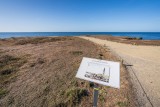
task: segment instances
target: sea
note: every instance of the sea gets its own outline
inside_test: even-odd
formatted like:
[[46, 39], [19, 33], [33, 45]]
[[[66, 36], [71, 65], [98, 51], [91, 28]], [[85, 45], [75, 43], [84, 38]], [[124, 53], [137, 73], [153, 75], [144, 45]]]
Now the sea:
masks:
[[87, 35], [87, 36], [94, 35], [102, 35], [106, 36], [104, 35], [108, 36], [106, 35], [118, 36], [122, 36], [137, 37], [142, 37], [144, 41], [145, 40], [160, 40], [160, 32], [0, 32], [0, 37], [1, 39], [15, 37], [31, 37], [35, 36], [33, 37], [38, 36], [80, 36], [84, 35], [82, 36]]

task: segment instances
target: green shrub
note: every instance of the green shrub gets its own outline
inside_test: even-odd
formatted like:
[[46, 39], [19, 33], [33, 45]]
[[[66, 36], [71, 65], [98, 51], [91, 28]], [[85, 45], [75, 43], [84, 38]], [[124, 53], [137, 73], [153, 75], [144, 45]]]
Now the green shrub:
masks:
[[72, 51], [71, 53], [74, 55], [82, 55], [84, 53], [81, 51]]
[[12, 56], [8, 55], [3, 55], [5, 56], [1, 56], [0, 59], [0, 67], [4, 66], [14, 61], [20, 60], [18, 59], [20, 58], [16, 58]]
[[136, 37], [137, 40], [142, 40], [144, 38], [140, 37]]
[[39, 58], [37, 61], [38, 64], [42, 64], [46, 62], [44, 61], [46, 60]]
[[70, 105], [72, 106], [80, 103], [80, 102], [82, 98], [82, 97], [87, 96], [88, 96], [88, 91], [86, 89], [76, 88], [71, 88], [73, 89], [68, 89], [65, 94], [66, 99], [67, 98], [66, 102]]
[[126, 102], [119, 102], [116, 104], [120, 107], [127, 107], [128, 105], [128, 103]]
[[4, 89], [0, 88], [0, 98], [6, 95], [7, 93], [8, 92]]
[[4, 84], [8, 82], [10, 81], [8, 80], [13, 79], [10, 77], [14, 77], [16, 76], [11, 74], [15, 74], [15, 72], [17, 72], [22, 65], [27, 62], [26, 58], [24, 57], [16, 57], [8, 55], [4, 55], [0, 56], [0, 83]]
[[0, 74], [3, 75], [8, 75], [17, 70], [13, 68], [9, 68], [1, 70]]

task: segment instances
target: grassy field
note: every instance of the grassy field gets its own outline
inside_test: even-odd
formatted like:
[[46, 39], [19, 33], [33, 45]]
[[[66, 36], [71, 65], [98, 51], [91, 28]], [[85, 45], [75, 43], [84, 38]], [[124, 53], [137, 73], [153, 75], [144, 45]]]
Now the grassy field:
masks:
[[[30, 38], [19, 38], [1, 39], [0, 42], [0, 106], [24, 107], [91, 107], [93, 99], [93, 85], [87, 81], [82, 80], [75, 78], [78, 68], [83, 57], [99, 58], [101, 57], [106, 60], [117, 61], [121, 62], [113, 55], [111, 53], [109, 49], [99, 46], [95, 44], [79, 38], [73, 37], [34, 37]], [[100, 86], [100, 91], [98, 103], [98, 107], [130, 107], [135, 106], [135, 99], [134, 94], [132, 90], [132, 86], [130, 82], [129, 77], [124, 65], [121, 64], [120, 78], [121, 82], [121, 89], [116, 89], [104, 86]]]

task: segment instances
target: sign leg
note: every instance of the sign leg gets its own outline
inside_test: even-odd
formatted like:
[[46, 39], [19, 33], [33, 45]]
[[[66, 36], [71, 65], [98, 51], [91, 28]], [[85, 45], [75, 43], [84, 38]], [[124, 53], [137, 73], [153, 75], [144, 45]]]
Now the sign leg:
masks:
[[98, 91], [98, 86], [99, 85], [95, 84], [94, 89], [94, 94], [93, 103], [93, 107], [97, 107], [98, 97], [99, 89]]

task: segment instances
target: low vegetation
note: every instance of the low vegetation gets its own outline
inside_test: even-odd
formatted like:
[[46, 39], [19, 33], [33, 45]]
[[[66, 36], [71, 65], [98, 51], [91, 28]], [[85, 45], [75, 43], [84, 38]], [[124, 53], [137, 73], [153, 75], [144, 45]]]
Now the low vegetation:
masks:
[[97, 38], [104, 40], [107, 40], [115, 42], [128, 44], [137, 45], [145, 45], [146, 46], [147, 45], [160, 46], [160, 40], [145, 40], [141, 37], [133, 37], [119, 36], [112, 36], [107, 35], [103, 36], [91, 36]]
[[77, 55], [82, 55], [84, 53], [81, 51], [73, 51], [69, 53], [72, 53], [70, 54]]
[[116, 104], [120, 107], [127, 107], [128, 106], [128, 102], [119, 102]]
[[142, 40], [144, 38], [140, 37], [124, 37], [124, 39], [131, 40]]
[[40, 37], [36, 38], [27, 38], [18, 40], [15, 44], [18, 45], [33, 44], [36, 44], [50, 42], [54, 42], [67, 40], [69, 38], [63, 37], [64, 38], [50, 37]]
[[[41, 37], [43, 38], [23, 38], [11, 38], [10, 40], [6, 40], [5, 42], [12, 41], [11, 44], [4, 43], [7, 48], [3, 48], [4, 45], [0, 47], [0, 51], [3, 51], [4, 53], [0, 55], [0, 107], [10, 106], [21, 107], [19, 106], [52, 107], [91, 107], [93, 103], [93, 90], [94, 84], [89, 82], [78, 79], [75, 76], [80, 65], [81, 61], [83, 57], [97, 58], [101, 58], [109, 60], [120, 61], [108, 51], [104, 48], [82, 39], [74, 37], [65, 37], [47, 38]], [[99, 96], [98, 105], [99, 107], [112, 106], [122, 106], [126, 105], [120, 102], [126, 102], [127, 106], [134, 106], [134, 104], [129, 102], [133, 100], [133, 96], [131, 92], [130, 85], [127, 79], [128, 76], [124, 69], [121, 69], [121, 90], [99, 85]]]
[[70, 88], [61, 93], [61, 96], [64, 97], [64, 100], [62, 101], [58, 104], [54, 105], [55, 106], [59, 106], [63, 104], [63, 106], [67, 106], [65, 107], [70, 106], [74, 106], [80, 103], [83, 97], [88, 96], [88, 92], [87, 89], [80, 88], [76, 87], [72, 88]]
[[0, 88], [0, 98], [6, 95], [7, 93], [8, 92], [4, 89]]
[[1, 76], [8, 75], [19, 70], [19, 66], [20, 68], [25, 62], [26, 64], [26, 59], [23, 58], [23, 59], [16, 57], [15, 57], [8, 55], [4, 55], [0, 56], [0, 74]]
[[15, 74], [24, 63], [26, 63], [26, 60], [23, 56], [22, 58], [16, 57], [9, 55], [7, 55], [3, 54], [5, 55], [0, 55], [0, 98], [4, 97], [8, 92], [6, 88], [5, 90], [6, 85], [10, 83], [9, 82], [15, 78], [16, 77]]

